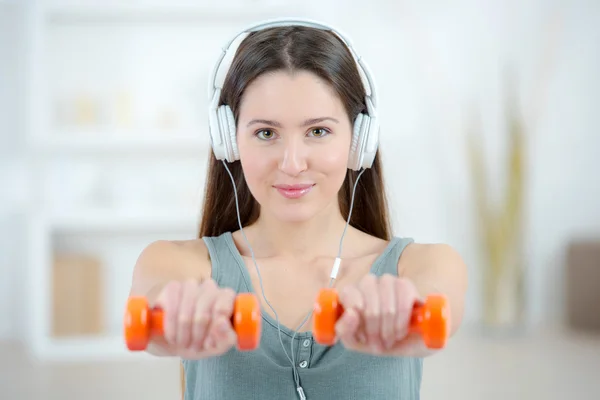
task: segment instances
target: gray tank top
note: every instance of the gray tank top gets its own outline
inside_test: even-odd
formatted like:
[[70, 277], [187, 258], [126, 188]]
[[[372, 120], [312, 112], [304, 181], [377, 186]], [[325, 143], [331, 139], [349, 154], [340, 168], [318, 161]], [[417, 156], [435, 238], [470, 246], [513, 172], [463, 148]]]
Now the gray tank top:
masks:
[[[301, 385], [307, 400], [332, 400], [336, 399], [351, 400], [419, 400], [422, 372], [422, 358], [386, 357], [374, 356], [346, 350], [343, 345], [323, 346], [315, 342], [310, 332], [299, 332], [294, 338], [295, 358]], [[248, 352], [241, 352], [234, 348], [221, 356], [200, 360], [183, 360], [185, 383], [184, 400], [234, 400], [299, 399], [291, 364], [281, 347], [276, 320], [263, 311], [263, 327], [259, 349]], [[243, 259], [236, 247], [231, 233], [227, 232], [217, 237], [203, 237], [212, 259], [212, 277], [220, 287], [230, 287], [238, 293], [247, 292], [261, 293], [255, 291]], [[402, 251], [413, 240], [395, 237], [378, 257], [371, 267], [371, 273], [379, 276], [386, 273], [397, 275], [397, 264]], [[289, 355], [294, 330], [280, 324], [283, 343]]]

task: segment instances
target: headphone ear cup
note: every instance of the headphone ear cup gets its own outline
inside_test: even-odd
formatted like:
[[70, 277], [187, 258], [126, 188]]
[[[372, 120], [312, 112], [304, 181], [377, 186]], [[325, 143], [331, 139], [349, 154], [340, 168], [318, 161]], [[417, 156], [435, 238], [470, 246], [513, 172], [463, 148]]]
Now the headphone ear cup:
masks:
[[224, 114], [225, 114], [228, 130], [227, 130], [229, 141], [231, 145], [231, 155], [232, 159], [231, 162], [239, 160], [239, 152], [237, 144], [236, 125], [235, 119], [232, 111], [229, 106], [224, 106], [225, 108]]
[[368, 127], [365, 133], [361, 157], [362, 161], [361, 162], [363, 168], [371, 168], [378, 150], [379, 140], [379, 121], [377, 117], [373, 117], [369, 116], [368, 118], [369, 120]]
[[[223, 129], [222, 130], [219, 114], [220, 116], [219, 107], [215, 108], [209, 107], [209, 119], [210, 141], [212, 149], [214, 155], [217, 160], [222, 160], [226, 159], [227, 154], [226, 147], [224, 142]], [[214, 98], [217, 98], [217, 93]]]
[[363, 155], [364, 143], [368, 133], [369, 117], [363, 113], [359, 113], [354, 122], [352, 139], [348, 164], [348, 168], [355, 170], [359, 170], [361, 167]]
[[233, 114], [229, 106], [223, 105], [218, 108], [218, 119], [221, 136], [224, 146], [225, 158], [228, 162], [232, 162], [238, 159], [237, 156], [238, 153], [237, 148], [235, 127], [236, 128]]

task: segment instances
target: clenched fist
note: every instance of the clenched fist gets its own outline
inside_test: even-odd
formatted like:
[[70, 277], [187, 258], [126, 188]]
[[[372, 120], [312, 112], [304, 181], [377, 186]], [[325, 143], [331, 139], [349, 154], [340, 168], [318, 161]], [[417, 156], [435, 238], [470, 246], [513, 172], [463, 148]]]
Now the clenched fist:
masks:
[[236, 345], [237, 337], [230, 322], [233, 311], [236, 294], [231, 288], [221, 288], [212, 280], [207, 280], [201, 283], [193, 280], [183, 282], [173, 281], [165, 285], [159, 294], [155, 305], [164, 310], [164, 338], [176, 351], [179, 356], [190, 359], [221, 355]]
[[388, 274], [378, 277], [372, 274], [368, 274], [356, 284], [346, 286], [340, 290], [339, 300], [344, 308], [344, 313], [336, 324], [336, 335], [345, 347], [352, 350], [379, 355], [394, 355], [401, 349], [408, 334], [410, 321], [415, 302], [419, 301], [418, 292], [414, 284], [409, 280]]

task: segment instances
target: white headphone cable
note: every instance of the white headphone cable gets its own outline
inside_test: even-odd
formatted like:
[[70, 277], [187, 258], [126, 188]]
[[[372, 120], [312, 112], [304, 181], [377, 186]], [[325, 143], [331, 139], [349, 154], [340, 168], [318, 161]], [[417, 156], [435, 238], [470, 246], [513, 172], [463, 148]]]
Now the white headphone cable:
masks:
[[[250, 251], [252, 259], [256, 269], [263, 297], [266, 303], [272, 311], [277, 321], [279, 338], [280, 342], [286, 356], [292, 365], [294, 377], [299, 395], [301, 400], [307, 400], [300, 383], [299, 375], [296, 368], [293, 348], [294, 340], [297, 332], [306, 322], [312, 314], [312, 310], [305, 318], [299, 327], [295, 330], [291, 340], [291, 359], [286, 350], [282, 339], [279, 319], [277, 313], [265, 296], [262, 279], [255, 257], [254, 252], [246, 236], [242, 226], [238, 200], [237, 191], [234, 179], [224, 160], [221, 160], [231, 180], [233, 187], [237, 214], [238, 224], [243, 237]], [[365, 170], [364, 168], [359, 174], [354, 185], [352, 193], [350, 207], [345, 227], [341, 237], [337, 256], [331, 273], [329, 287], [331, 287], [335, 281], [341, 260], [343, 241], [345, 235], [351, 218], [356, 188], [361, 175]]]

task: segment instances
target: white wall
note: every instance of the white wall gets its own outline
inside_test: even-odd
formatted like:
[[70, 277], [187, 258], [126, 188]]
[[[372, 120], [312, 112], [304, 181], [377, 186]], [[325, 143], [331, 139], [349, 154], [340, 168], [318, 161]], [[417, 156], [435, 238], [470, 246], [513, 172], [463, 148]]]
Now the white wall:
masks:
[[[314, 17], [338, 24], [353, 37], [355, 45], [369, 63], [378, 80], [384, 156], [398, 234], [413, 236], [419, 241], [446, 241], [457, 247], [469, 263], [472, 276], [466, 320], [477, 321], [480, 309], [478, 282], [479, 257], [475, 241], [468, 180], [463, 147], [466, 113], [472, 104], [481, 107], [492, 173], [497, 173], [503, 152], [500, 136], [503, 132], [500, 78], [504, 66], [513, 65], [518, 69], [522, 86], [519, 95], [531, 127], [528, 145], [527, 253], [529, 311], [532, 323], [553, 323], [563, 319], [562, 274], [565, 246], [574, 237], [589, 235], [600, 237], [600, 168], [597, 106], [600, 92], [600, 4], [582, 0], [565, 2], [555, 7], [539, 0], [524, 3], [500, 1], [482, 3], [473, 1], [435, 2], [414, 1], [401, 3], [381, 0], [367, 10], [362, 2], [346, 2], [338, 7], [332, 1], [325, 10], [314, 4]], [[0, 84], [0, 173], [7, 196], [0, 197], [0, 315], [12, 315], [12, 319], [0, 318], [0, 337], [17, 337], [22, 315], [15, 311], [27, 249], [22, 241], [24, 228], [20, 205], [27, 191], [18, 177], [24, 176], [25, 160], [20, 156], [22, 128], [16, 101], [21, 91], [18, 71], [22, 54], [12, 35], [20, 29], [13, 16], [13, 8], [0, 6], [0, 61]], [[559, 23], [554, 40], [550, 40], [545, 24], [556, 11]], [[492, 177], [500, 188], [504, 183], [500, 174]], [[554, 52], [546, 56], [543, 50], [550, 43]], [[17, 172], [8, 171], [7, 166], [18, 166]]]
[[20, 331], [19, 292], [22, 287], [25, 249], [24, 214], [23, 203], [25, 199], [23, 147], [22, 132], [23, 99], [22, 86], [22, 49], [23, 39], [21, 22], [23, 14], [22, 9], [14, 2], [0, 3], [0, 184], [2, 188], [0, 199], [0, 315], [6, 316], [0, 319], [0, 338], [17, 337]]
[[354, 42], [371, 65], [380, 83], [381, 118], [387, 129], [383, 133], [387, 174], [392, 187], [400, 232], [423, 241], [444, 241], [455, 245], [467, 259], [471, 274], [470, 296], [467, 305], [467, 321], [476, 321], [480, 313], [479, 260], [464, 149], [464, 136], [471, 106], [481, 107], [492, 188], [499, 194], [505, 182], [500, 167], [505, 155], [502, 89], [504, 68], [509, 67], [518, 72], [519, 96], [528, 128], [526, 213], [527, 309], [532, 325], [561, 323], [564, 317], [563, 271], [566, 245], [575, 238], [600, 238], [600, 180], [596, 177], [600, 169], [597, 103], [600, 93], [600, 79], [596, 71], [600, 70], [600, 3], [580, 1], [551, 4], [541, 1], [484, 3], [465, 0], [450, 2], [386, 2], [369, 12], [361, 10], [360, 24], [369, 35], [362, 34], [356, 23], [359, 18], [347, 10], [348, 20], [341, 23], [355, 38]]

